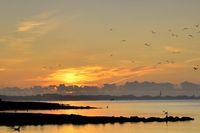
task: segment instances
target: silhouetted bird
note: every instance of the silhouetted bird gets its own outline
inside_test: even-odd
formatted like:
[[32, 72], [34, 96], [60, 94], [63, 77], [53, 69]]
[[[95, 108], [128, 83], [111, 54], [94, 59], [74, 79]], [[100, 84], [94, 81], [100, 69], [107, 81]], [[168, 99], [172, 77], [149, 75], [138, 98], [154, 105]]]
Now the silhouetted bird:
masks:
[[132, 60], [131, 63], [135, 63], [136, 62]]
[[170, 63], [170, 61], [168, 60], [166, 60], [166, 63]]
[[189, 34], [188, 36], [192, 38], [193, 38], [193, 35]]
[[150, 46], [152, 45], [148, 43], [145, 43], [144, 45], [149, 47]]
[[195, 27], [198, 28], [199, 26], [199, 24], [196, 24]]
[[151, 31], [152, 34], [156, 34], [156, 32], [155, 31]]
[[193, 67], [193, 68], [195, 71], [198, 70], [198, 67]]
[[184, 28], [183, 29], [183, 30], [187, 30], [190, 29], [186, 27]]
[[171, 64], [174, 64], [176, 62], [172, 61], [171, 60]]
[[171, 33], [172, 37], [180, 37], [176, 34], [172, 33], [172, 35]]
[[13, 127], [14, 131], [16, 131], [20, 132], [20, 128], [21, 130], [20, 126], [16, 127]]
[[161, 62], [156, 63], [159, 65], [163, 63]]

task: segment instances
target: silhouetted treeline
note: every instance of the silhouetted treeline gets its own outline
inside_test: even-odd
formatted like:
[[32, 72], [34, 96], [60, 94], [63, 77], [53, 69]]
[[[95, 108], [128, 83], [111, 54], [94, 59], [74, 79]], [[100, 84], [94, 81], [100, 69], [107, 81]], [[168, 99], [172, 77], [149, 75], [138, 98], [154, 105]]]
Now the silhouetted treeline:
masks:
[[161, 96], [179, 96], [183, 95], [190, 96], [200, 96], [200, 84], [197, 84], [189, 82], [183, 82], [177, 85], [176, 84], [168, 83], [169, 82], [164, 83], [148, 82], [149, 81], [141, 82], [135, 81], [133, 82], [128, 82], [123, 85], [117, 86], [119, 85], [113, 84], [104, 84], [103, 87], [91, 86], [67, 86], [63, 84], [57, 85], [51, 85], [44, 87], [40, 86], [36, 86], [28, 88], [9, 87], [0, 89], [0, 95], [19, 96], [27, 96], [45, 94], [52, 94], [73, 95], [112, 95], [116, 96], [123, 95], [129, 95], [142, 96], [146, 95], [153, 96], [159, 96], [161, 93]]
[[0, 96], [4, 101], [16, 101], [14, 100], [23, 101], [48, 101], [65, 100], [179, 100], [200, 99], [200, 97], [190, 96], [142, 96], [138, 97], [133, 95], [113, 96], [109, 95], [68, 95], [50, 94], [44, 94], [44, 95], [26, 96]]

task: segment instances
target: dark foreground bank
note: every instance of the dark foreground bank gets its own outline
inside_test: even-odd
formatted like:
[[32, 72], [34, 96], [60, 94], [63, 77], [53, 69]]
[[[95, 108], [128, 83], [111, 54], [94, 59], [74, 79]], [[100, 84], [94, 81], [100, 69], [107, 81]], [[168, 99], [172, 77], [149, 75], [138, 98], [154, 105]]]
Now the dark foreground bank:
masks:
[[95, 107], [85, 106], [73, 106], [66, 104], [51, 103], [41, 102], [20, 102], [4, 101], [0, 101], [0, 111], [11, 110], [46, 110], [63, 109], [95, 109]]
[[44, 114], [26, 113], [0, 113], [0, 125], [10, 126], [21, 125], [36, 125], [55, 124], [97, 124], [116, 123], [135, 122], [174, 122], [189, 121], [194, 120], [193, 118], [189, 117], [174, 117], [170, 116], [166, 118], [152, 117], [147, 118], [134, 116], [130, 117], [118, 117], [98, 116], [91, 116], [71, 115], [62, 115], [48, 114]]

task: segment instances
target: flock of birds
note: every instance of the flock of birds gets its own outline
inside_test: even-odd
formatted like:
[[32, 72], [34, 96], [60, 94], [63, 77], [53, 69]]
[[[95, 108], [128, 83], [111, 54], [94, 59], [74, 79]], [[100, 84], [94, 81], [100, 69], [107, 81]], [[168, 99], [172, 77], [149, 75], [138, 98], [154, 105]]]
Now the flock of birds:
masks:
[[[58, 66], [49, 67], [47, 66], [43, 66], [43, 68], [41, 69], [45, 70], [58, 69], [64, 67], [60, 64], [56, 65]], [[185, 27], [181, 29], [183, 30], [181, 31], [184, 31], [189, 39], [195, 38], [194, 37], [194, 35], [192, 34], [188, 34], [185, 32], [189, 30], [193, 28]], [[164, 60], [166, 61], [159, 62], [158, 61], [156, 65], [167, 64], [173, 64], [176, 62], [172, 60]], [[169, 32], [171, 37], [174, 37], [177, 38], [181, 36], [176, 33], [172, 31], [174, 30], [170, 29], [168, 29], [168, 33]], [[193, 26], [196, 30], [199, 30], [195, 33], [200, 33], [200, 24], [197, 24]], [[196, 71], [200, 69], [199, 65], [195, 65], [191, 68]], [[158, 32], [154, 30], [152, 30], [149, 32], [153, 35], [159, 34], [158, 33]], [[153, 46], [152, 45], [151, 43], [146, 43], [148, 42], [144, 43], [144, 46], [149, 47]], [[122, 39], [121, 41], [122, 43], [126, 43], [127, 41], [126, 39]], [[171, 52], [173, 53], [180, 54], [180, 52], [178, 51], [174, 51], [176, 52]], [[109, 31], [112, 32], [115, 30], [112, 28], [110, 28]], [[114, 55], [112, 53], [108, 56], [113, 57]], [[131, 60], [132, 63], [135, 63], [135, 61]]]
[[[157, 65], [166, 64], [172, 64], [176, 63], [174, 61], [166, 60], [167, 61], [159, 62], [158, 61]], [[171, 33], [171, 36], [177, 38], [180, 36], [178, 34], [173, 32], [172, 29], [168, 29], [168, 32]], [[199, 30], [199, 31], [195, 32], [197, 33], [200, 33], [200, 31], [199, 27], [200, 29], [200, 24], [196, 24], [194, 25], [195, 29]], [[193, 67], [193, 71], [194, 70], [196, 71], [200, 69], [199, 66], [200, 65], [194, 65]], [[185, 27], [181, 30], [185, 32], [186, 31], [192, 29], [192, 28]], [[192, 34], [187, 34], [187, 37], [190, 39], [194, 38], [194, 35]], [[151, 43], [144, 43], [144, 46], [149, 47], [153, 46], [152, 45]], [[150, 31], [152, 35], [158, 34], [157, 33], [157, 32], [153, 30]], [[180, 54], [180, 52], [178, 51], [174, 51], [176, 52], [171, 52], [173, 53]], [[125, 42], [128, 41], [124, 39], [122, 40], [121, 41], [121, 42]], [[113, 28], [110, 28], [111, 33], [113, 30]], [[130, 61], [133, 63], [135, 63], [135, 61]], [[110, 54], [110, 56], [113, 56], [113, 54]]]

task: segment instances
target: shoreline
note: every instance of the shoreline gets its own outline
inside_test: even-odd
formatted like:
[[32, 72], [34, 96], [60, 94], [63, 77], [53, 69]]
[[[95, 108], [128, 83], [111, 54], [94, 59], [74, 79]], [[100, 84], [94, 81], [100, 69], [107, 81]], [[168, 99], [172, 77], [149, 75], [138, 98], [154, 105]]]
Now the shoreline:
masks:
[[100, 109], [96, 107], [86, 106], [74, 106], [67, 104], [52, 103], [44, 102], [25, 102], [9, 101], [0, 101], [0, 111], [7, 111], [14, 110], [12, 111], [21, 110], [50, 110], [67, 109]]
[[192, 121], [195, 119], [190, 117], [185, 117], [169, 116], [164, 118], [156, 117], [147, 117], [149, 118], [135, 116], [127, 117], [119, 116], [121, 117], [107, 116], [85, 116], [70, 114], [72, 115], [62, 114], [60, 115], [56, 114], [52, 114], [32, 113], [9, 113], [3, 112], [1, 113], [0, 114], [0, 126], [14, 126], [19, 125], [17, 126], [32, 125], [52, 125], [71, 124], [77, 125], [90, 124], [104, 124], [111, 123], [109, 124], [119, 123], [121, 124], [129, 122], [133, 123], [144, 122], [144, 123], [151, 122], [179, 122]]

